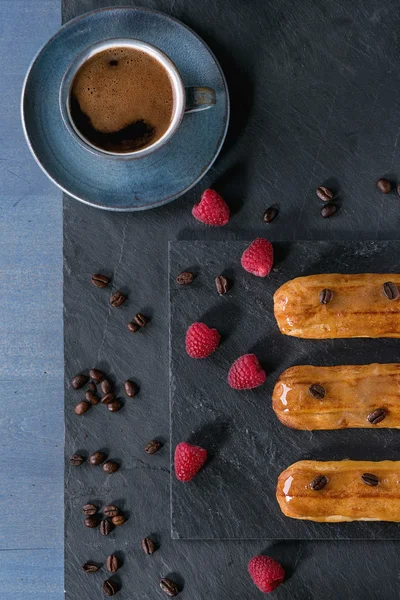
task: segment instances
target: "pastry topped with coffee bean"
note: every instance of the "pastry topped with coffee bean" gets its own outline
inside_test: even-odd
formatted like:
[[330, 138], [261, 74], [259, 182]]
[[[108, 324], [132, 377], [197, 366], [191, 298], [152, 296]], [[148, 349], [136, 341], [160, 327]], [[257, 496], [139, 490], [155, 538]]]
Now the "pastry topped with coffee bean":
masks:
[[378, 338], [382, 337], [393, 338], [400, 338], [400, 274], [322, 274], [296, 278], [287, 282], [278, 289], [274, 296], [274, 313], [280, 330], [283, 334], [303, 338], [323, 339], [334, 338], [354, 338], [361, 337]]
[[326, 430], [350, 428], [400, 428], [400, 363], [386, 364], [350, 365], [327, 367], [304, 365], [292, 367], [282, 373], [275, 386], [272, 398], [272, 406], [279, 420], [285, 425], [294, 429], [309, 430]]
[[279, 475], [276, 496], [282, 512], [288, 517], [319, 522], [386, 521], [400, 522], [400, 461], [356, 461], [348, 460], [324, 462], [305, 460], [293, 464]]

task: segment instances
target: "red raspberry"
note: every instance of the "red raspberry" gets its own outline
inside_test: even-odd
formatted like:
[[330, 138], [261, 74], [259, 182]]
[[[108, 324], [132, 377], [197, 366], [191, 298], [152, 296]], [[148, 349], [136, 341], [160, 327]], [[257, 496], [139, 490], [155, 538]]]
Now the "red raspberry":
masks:
[[257, 238], [244, 252], [241, 259], [241, 264], [245, 270], [254, 275], [261, 277], [267, 276], [271, 271], [273, 264], [273, 247], [270, 242], [263, 238]]
[[248, 567], [248, 571], [254, 583], [262, 592], [267, 593], [271, 592], [279, 586], [283, 581], [285, 576], [285, 572], [282, 566], [278, 562], [271, 558], [263, 555], [259, 555], [252, 558], [249, 562]]
[[231, 387], [238, 390], [255, 388], [263, 384], [266, 379], [266, 374], [259, 362], [257, 357], [253, 354], [247, 354], [238, 358], [232, 365], [228, 374], [228, 382]]
[[193, 216], [202, 223], [212, 226], [222, 226], [227, 224], [229, 219], [230, 213], [229, 207], [221, 196], [214, 190], [210, 189], [206, 189], [201, 196], [200, 202], [193, 207], [192, 212]]
[[220, 333], [215, 329], [211, 329], [203, 323], [199, 322], [194, 322], [188, 329], [186, 335], [186, 350], [188, 355], [193, 358], [206, 358], [216, 350], [220, 341]]
[[175, 449], [174, 462], [175, 472], [176, 476], [179, 481], [188, 482], [198, 473], [205, 463], [207, 459], [207, 451], [199, 446], [192, 445], [185, 442], [180, 442]]

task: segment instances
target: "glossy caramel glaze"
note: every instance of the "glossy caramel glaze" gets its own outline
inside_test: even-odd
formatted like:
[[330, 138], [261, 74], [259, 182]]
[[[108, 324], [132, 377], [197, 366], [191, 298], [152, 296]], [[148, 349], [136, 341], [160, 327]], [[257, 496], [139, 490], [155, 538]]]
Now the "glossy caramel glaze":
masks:
[[[287, 282], [278, 289], [274, 296], [274, 312], [279, 328], [283, 334], [299, 337], [319, 339], [365, 337], [376, 338], [381, 337], [396, 338], [400, 337], [400, 299], [390, 300], [385, 297], [382, 287], [385, 282], [393, 282], [400, 288], [400, 274], [323, 274], [297, 278]], [[328, 304], [321, 304], [319, 297], [322, 289], [330, 289], [333, 293], [333, 298]]]
[[[327, 367], [305, 365], [292, 367], [281, 374], [274, 388], [272, 399], [273, 409], [281, 422], [291, 428], [305, 430], [356, 428], [400, 428], [400, 363], [386, 364], [354, 365]], [[383, 408], [386, 414], [385, 418], [377, 424], [370, 423], [366, 417], [379, 408]], [[311, 396], [309, 389], [312, 384], [319, 384], [326, 390], [323, 400]]]
[[[287, 516], [292, 518], [322, 522], [340, 522], [361, 520], [400, 521], [400, 461], [383, 461], [379, 462], [342, 460], [329, 462], [307, 461], [300, 461], [293, 464], [279, 476], [276, 495], [282, 512]], [[310, 483], [317, 475], [324, 475], [328, 480], [327, 484], [320, 491], [315, 491], [310, 488]], [[379, 481], [378, 485], [374, 487], [365, 484], [361, 478], [364, 473], [370, 473], [376, 475]]]

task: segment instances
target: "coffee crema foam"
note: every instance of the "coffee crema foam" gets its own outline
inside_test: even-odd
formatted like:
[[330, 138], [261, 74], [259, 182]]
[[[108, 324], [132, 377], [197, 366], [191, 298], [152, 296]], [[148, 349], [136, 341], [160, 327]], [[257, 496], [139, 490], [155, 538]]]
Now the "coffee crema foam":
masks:
[[168, 73], [162, 64], [146, 52], [127, 47], [117, 47], [100, 52], [88, 60], [78, 71], [73, 81], [70, 100], [71, 116], [77, 128], [86, 139], [96, 146], [109, 151], [121, 153], [134, 151], [149, 146], [163, 136], [170, 126], [173, 112], [173, 89]]

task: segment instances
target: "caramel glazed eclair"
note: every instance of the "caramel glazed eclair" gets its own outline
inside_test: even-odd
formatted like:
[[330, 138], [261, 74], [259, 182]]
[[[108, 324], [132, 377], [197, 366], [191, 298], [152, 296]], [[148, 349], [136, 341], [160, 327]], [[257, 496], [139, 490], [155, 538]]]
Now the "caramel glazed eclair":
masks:
[[294, 463], [281, 473], [278, 480], [276, 496], [282, 512], [287, 516], [292, 518], [320, 522], [382, 521], [400, 522], [400, 461], [356, 461], [348, 460], [325, 462], [307, 460]]
[[274, 295], [274, 312], [280, 331], [287, 335], [311, 339], [346, 338], [364, 337], [375, 338], [383, 337], [392, 338], [400, 338], [400, 274], [320, 274], [293, 279], [281, 286]]
[[281, 422], [288, 427], [301, 430], [326, 430], [350, 428], [400, 428], [400, 363], [387, 364], [351, 365], [328, 367], [302, 365], [289, 368], [281, 374], [274, 388], [272, 399], [273, 409]]

